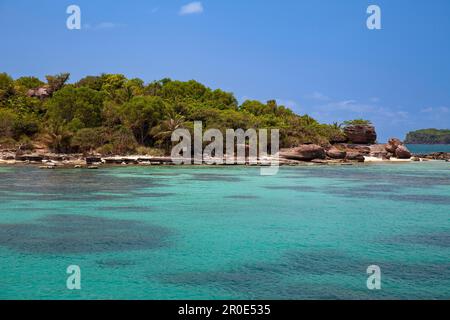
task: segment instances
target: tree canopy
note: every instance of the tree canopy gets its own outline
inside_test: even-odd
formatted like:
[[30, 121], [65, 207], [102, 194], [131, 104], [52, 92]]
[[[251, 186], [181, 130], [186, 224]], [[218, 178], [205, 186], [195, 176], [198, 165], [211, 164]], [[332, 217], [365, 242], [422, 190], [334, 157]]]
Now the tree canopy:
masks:
[[410, 144], [450, 144], [450, 129], [445, 130], [431, 129], [416, 130], [418, 131], [409, 132], [406, 137], [405, 143]]
[[193, 121], [202, 121], [205, 129], [216, 128], [224, 132], [229, 128], [280, 129], [281, 147], [293, 147], [303, 143], [327, 143], [335, 137], [343, 134], [340, 125], [321, 124], [307, 115], [297, 115], [291, 110], [273, 100], [262, 102], [254, 100], [248, 100], [240, 104], [233, 94], [219, 89], [212, 89], [194, 80], [186, 81], [175, 81], [167, 78], [147, 83], [138, 78], [130, 79], [121, 74], [89, 75], [73, 83], [67, 83], [70, 74], [47, 75], [45, 82], [33, 76], [14, 79], [5, 73], [0, 73], [0, 146], [4, 140], [10, 145], [25, 140], [47, 145], [51, 150], [59, 152], [79, 152], [128, 153], [156, 148], [166, 151], [170, 149], [170, 137], [172, 132], [179, 128], [191, 129]]

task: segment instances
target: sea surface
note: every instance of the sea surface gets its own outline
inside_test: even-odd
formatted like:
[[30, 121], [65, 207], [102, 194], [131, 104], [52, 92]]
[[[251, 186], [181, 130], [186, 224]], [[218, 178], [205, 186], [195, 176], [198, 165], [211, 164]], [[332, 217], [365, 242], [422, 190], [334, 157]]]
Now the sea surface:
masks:
[[434, 145], [428, 144], [408, 144], [407, 146], [409, 150], [413, 153], [418, 154], [427, 154], [437, 152], [450, 152], [450, 145], [448, 144], [438, 144]]
[[[261, 176], [257, 167], [122, 167], [87, 170], [68, 169], [42, 170], [32, 167], [0, 167], [0, 299], [450, 299], [450, 162], [425, 162], [406, 164], [372, 164], [368, 165], [283, 167], [276, 176]], [[367, 267], [375, 264], [381, 268], [381, 290], [367, 290]], [[81, 269], [81, 290], [68, 290], [66, 268], [75, 264]]]

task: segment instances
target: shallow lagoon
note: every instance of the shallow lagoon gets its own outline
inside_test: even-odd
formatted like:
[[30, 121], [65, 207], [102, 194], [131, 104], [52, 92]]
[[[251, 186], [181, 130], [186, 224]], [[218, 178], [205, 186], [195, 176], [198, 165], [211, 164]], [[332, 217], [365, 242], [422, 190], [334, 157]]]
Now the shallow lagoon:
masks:
[[[277, 176], [260, 176], [258, 167], [131, 167], [105, 168], [97, 170], [42, 170], [32, 167], [0, 167], [0, 299], [110, 299], [311, 299], [450, 298], [450, 164], [442, 162], [403, 164], [379, 164], [346, 166], [283, 167]], [[382, 273], [382, 291], [369, 291], [366, 287], [366, 268], [373, 264], [380, 265]], [[82, 274], [82, 290], [70, 292], [66, 287], [67, 265], [80, 265]]]

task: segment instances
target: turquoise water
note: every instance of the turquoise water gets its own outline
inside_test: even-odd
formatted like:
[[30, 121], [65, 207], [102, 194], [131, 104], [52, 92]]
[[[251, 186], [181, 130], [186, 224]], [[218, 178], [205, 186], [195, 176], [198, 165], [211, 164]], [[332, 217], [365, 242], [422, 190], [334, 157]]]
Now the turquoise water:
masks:
[[[312, 299], [449, 299], [450, 292], [450, 163], [439, 162], [404, 164], [381, 164], [335, 167], [329, 166], [283, 167], [277, 176], [259, 176], [259, 168], [249, 167], [125, 167], [94, 170], [41, 170], [30, 167], [0, 167], [0, 299]], [[381, 268], [382, 290], [371, 291], [366, 288], [367, 266], [376, 264]], [[77, 264], [81, 269], [81, 290], [70, 291], [66, 287], [66, 267]]]
[[425, 144], [411, 144], [407, 145], [408, 149], [413, 153], [418, 154], [427, 154], [435, 152], [450, 152], [450, 145], [446, 144], [435, 145]]

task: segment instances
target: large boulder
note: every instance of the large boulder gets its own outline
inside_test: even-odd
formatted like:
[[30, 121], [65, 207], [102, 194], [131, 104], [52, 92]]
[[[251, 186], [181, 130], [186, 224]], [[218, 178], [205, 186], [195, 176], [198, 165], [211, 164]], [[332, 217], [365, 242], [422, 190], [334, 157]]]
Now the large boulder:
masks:
[[352, 151], [358, 152], [364, 155], [369, 155], [371, 153], [371, 149], [370, 146], [354, 145], [353, 146], [349, 146], [349, 149]]
[[370, 154], [368, 154], [372, 157], [380, 158], [384, 160], [386, 160], [390, 159], [391, 155], [392, 154], [387, 151], [386, 150], [386, 145], [384, 144], [375, 144], [370, 146]]
[[376, 132], [375, 127], [368, 125], [351, 125], [344, 128], [344, 132], [347, 138], [351, 143], [358, 144], [372, 144], [376, 142], [377, 136]]
[[40, 99], [44, 99], [47, 98], [51, 95], [51, 91], [49, 87], [39, 87], [41, 88], [32, 89], [28, 90], [27, 95], [30, 97], [35, 97]]
[[395, 151], [395, 154], [396, 158], [401, 159], [410, 159], [412, 155], [410, 151], [408, 150], [406, 146], [402, 145], [399, 145]]
[[334, 159], [345, 159], [347, 154], [347, 152], [339, 149], [335, 147], [333, 147], [326, 151], [326, 154], [329, 158]]
[[396, 149], [403, 144], [399, 139], [395, 138], [390, 138], [388, 142], [385, 147], [386, 151], [390, 153], [395, 154]]
[[353, 161], [364, 162], [365, 160], [365, 159], [364, 155], [358, 152], [347, 152], [346, 159], [347, 160]]
[[331, 137], [329, 140], [330, 143], [333, 144], [344, 143], [348, 142], [348, 137], [343, 134], [339, 134], [341, 135], [336, 135]]
[[403, 143], [402, 141], [396, 138], [391, 138], [385, 146], [385, 150], [390, 154], [394, 156], [399, 159], [410, 159], [412, 155], [411, 153]]
[[298, 147], [291, 149], [285, 150], [280, 152], [281, 157], [286, 159], [304, 161], [310, 161], [314, 159], [326, 159], [326, 154], [324, 148], [318, 145], [311, 144], [309, 145], [302, 145]]

